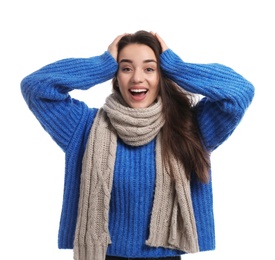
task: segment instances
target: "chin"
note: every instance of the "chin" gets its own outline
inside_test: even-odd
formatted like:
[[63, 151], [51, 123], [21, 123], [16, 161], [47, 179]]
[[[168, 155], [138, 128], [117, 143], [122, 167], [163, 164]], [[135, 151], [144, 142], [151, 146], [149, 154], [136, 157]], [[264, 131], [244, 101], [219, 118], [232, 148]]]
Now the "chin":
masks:
[[130, 104], [130, 107], [136, 109], [143, 109], [148, 107], [151, 105], [140, 103], [136, 103], [134, 104]]

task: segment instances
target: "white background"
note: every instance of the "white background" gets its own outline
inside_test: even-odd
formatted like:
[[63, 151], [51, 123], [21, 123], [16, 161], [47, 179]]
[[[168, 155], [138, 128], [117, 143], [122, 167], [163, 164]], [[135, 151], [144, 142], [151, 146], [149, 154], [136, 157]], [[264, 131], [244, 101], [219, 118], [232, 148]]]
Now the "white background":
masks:
[[[143, 29], [158, 32], [170, 47], [186, 61], [201, 63], [218, 62], [233, 68], [253, 83], [256, 89], [255, 97], [240, 125], [229, 139], [212, 154], [217, 247], [215, 251], [183, 256], [187, 260], [260, 259], [275, 260], [274, 243], [275, 226], [274, 203], [275, 196], [274, 187], [274, 108], [273, 104], [275, 83], [274, 27], [275, 23], [274, 8], [271, 0], [252, 1], [172, 0], [168, 1], [156, 0], [139, 0], [135, 1], [113, 0], [84, 1], [80, 0], [13, 0], [0, 2], [0, 76], [1, 98], [0, 105], [1, 123], [0, 222], [0, 258], [8, 260], [26, 259], [31, 260], [72, 260], [72, 250], [57, 250], [57, 236], [62, 199], [64, 171], [64, 156], [60, 149], [44, 131], [27, 107], [20, 93], [20, 81], [28, 74], [48, 63], [67, 57], [88, 57], [102, 54], [114, 38], [119, 34]], [[75, 92], [74, 96], [84, 100], [92, 106], [100, 106], [110, 91], [110, 81], [85, 92]]]

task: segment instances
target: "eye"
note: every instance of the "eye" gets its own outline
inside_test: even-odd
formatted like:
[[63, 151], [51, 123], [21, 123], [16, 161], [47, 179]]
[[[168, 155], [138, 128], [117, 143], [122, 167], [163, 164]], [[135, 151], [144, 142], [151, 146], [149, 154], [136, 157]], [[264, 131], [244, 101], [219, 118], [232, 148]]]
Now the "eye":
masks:
[[156, 70], [153, 68], [149, 67], [145, 69], [147, 72], [154, 72]]
[[129, 67], [123, 67], [122, 66], [121, 71], [126, 72], [132, 71], [131, 70], [131, 68]]

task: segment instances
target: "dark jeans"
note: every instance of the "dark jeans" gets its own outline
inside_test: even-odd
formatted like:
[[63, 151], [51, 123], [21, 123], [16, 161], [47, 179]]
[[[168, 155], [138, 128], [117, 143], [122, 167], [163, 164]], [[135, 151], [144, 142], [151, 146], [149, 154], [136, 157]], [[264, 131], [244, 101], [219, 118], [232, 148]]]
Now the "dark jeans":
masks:
[[181, 258], [180, 256], [172, 257], [156, 258], [126, 258], [118, 257], [110, 256], [106, 256], [106, 260], [158, 260], [156, 259], [163, 260], [180, 260]]

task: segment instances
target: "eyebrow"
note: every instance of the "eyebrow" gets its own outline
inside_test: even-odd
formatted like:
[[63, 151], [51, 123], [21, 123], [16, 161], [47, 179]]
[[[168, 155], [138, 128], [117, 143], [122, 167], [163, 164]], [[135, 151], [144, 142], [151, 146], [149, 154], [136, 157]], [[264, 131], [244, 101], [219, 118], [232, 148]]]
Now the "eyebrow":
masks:
[[[133, 63], [133, 61], [129, 59], [123, 59], [119, 61], [119, 63], [123, 63], [124, 62], [129, 63]], [[157, 63], [157, 61], [153, 59], [146, 59], [148, 60], [144, 60], [143, 63], [148, 63], [153, 62]]]

